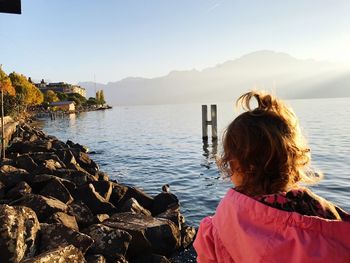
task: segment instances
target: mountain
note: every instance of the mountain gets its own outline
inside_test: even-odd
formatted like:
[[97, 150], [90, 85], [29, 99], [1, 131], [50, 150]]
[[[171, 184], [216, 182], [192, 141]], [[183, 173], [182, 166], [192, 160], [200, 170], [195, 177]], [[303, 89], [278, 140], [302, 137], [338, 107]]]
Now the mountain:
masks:
[[131, 77], [115, 82], [104, 84], [89, 82], [82, 82], [78, 84], [88, 89], [88, 94], [93, 95], [95, 89], [104, 89], [105, 97], [110, 104], [119, 105], [156, 104], [188, 103], [192, 102], [207, 103], [213, 103], [221, 101], [235, 100], [241, 94], [255, 88], [260, 89], [272, 90], [279, 96], [283, 98], [341, 97], [350, 96], [350, 89], [346, 89], [350, 84], [350, 71], [343, 70], [337, 65], [331, 63], [312, 60], [305, 60], [297, 59], [285, 53], [280, 53], [272, 51], [257, 51], [212, 67], [201, 70], [177, 71], [171, 71], [168, 75], [156, 78], [139, 78]]

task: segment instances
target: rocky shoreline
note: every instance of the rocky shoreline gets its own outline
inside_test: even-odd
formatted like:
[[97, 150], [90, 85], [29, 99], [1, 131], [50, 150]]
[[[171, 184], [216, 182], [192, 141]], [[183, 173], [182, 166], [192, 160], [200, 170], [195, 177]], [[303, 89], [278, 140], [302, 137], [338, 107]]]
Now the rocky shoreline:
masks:
[[0, 171], [0, 253], [2, 262], [42, 263], [47, 262], [84, 262], [93, 263], [114, 262], [171, 262], [169, 257], [190, 246], [194, 239], [196, 231], [193, 227], [186, 225], [184, 217], [180, 212], [179, 199], [168, 191], [167, 185], [153, 198], [138, 188], [127, 186], [110, 179], [89, 156], [87, 147], [69, 141], [65, 143], [25, 123], [17, 124], [17, 130], [9, 143], [6, 159], [1, 162]]

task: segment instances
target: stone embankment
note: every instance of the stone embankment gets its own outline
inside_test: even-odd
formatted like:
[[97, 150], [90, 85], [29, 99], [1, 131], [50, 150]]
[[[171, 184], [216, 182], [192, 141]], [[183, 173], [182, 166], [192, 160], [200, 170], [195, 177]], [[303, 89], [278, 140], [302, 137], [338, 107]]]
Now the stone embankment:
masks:
[[163, 191], [153, 197], [134, 187], [127, 186], [110, 179], [107, 174], [99, 170], [98, 165], [89, 157], [87, 148], [69, 141], [65, 143], [52, 136], [48, 136], [42, 131], [25, 124], [17, 125], [17, 130], [7, 149], [7, 157], [0, 165], [0, 250], [1, 262], [43, 263], [48, 262], [86, 262], [91, 263], [116, 262], [170, 262], [167, 257], [191, 244], [195, 235], [195, 229], [185, 224], [184, 216], [180, 214], [178, 198], [164, 187]]

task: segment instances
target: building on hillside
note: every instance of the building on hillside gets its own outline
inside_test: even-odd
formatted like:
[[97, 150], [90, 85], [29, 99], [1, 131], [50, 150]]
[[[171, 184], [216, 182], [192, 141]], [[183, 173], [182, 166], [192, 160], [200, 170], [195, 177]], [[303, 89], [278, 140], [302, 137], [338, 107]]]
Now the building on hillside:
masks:
[[61, 101], [59, 102], [53, 102], [49, 104], [51, 105], [49, 106], [54, 107], [59, 110], [71, 112], [75, 111], [75, 102], [73, 101]]
[[40, 83], [36, 83], [35, 86], [40, 89], [43, 93], [45, 93], [49, 90], [51, 90], [55, 92], [59, 92], [69, 94], [73, 93], [77, 93], [84, 97], [86, 97], [86, 89], [81, 87], [81, 86], [69, 84], [64, 82], [50, 83], [47, 84], [43, 79]]

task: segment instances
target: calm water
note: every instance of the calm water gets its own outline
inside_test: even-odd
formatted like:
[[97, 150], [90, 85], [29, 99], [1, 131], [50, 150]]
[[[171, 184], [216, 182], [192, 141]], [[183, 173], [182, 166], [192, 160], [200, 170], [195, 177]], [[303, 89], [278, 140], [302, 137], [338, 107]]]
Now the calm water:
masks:
[[[92, 157], [110, 177], [126, 184], [137, 186], [144, 189], [148, 194], [155, 195], [161, 191], [161, 186], [167, 183], [171, 185], [171, 189], [179, 198], [182, 205], [182, 210], [189, 224], [198, 225], [200, 219], [209, 214], [213, 214], [220, 199], [231, 185], [228, 181], [221, 178], [213, 158], [217, 149], [210, 143], [204, 146], [201, 137], [201, 105], [180, 105], [116, 107], [112, 110], [84, 113], [64, 118], [44, 121], [44, 129], [48, 134], [57, 136], [61, 140], [71, 139], [75, 142], [89, 146], [91, 150], [96, 152]], [[325, 173], [325, 178], [319, 185], [313, 188], [317, 193], [350, 211], [350, 98], [339, 99], [298, 100], [290, 102], [299, 117], [312, 150], [313, 165]], [[218, 126], [221, 133], [224, 128], [236, 115], [232, 104], [218, 104]]]

